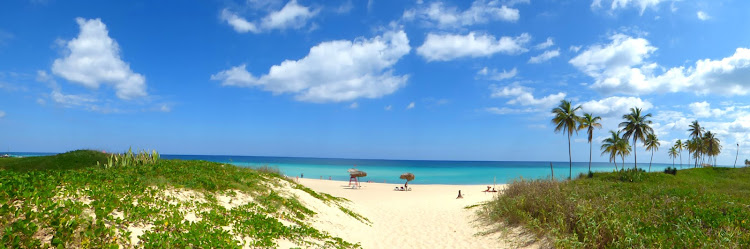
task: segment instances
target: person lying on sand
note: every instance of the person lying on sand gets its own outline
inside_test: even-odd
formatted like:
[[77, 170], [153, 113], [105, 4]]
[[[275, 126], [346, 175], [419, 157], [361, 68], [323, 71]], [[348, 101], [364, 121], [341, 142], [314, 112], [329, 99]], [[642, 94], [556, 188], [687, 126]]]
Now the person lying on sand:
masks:
[[491, 186], [487, 186], [487, 189], [482, 192], [492, 192], [490, 190]]

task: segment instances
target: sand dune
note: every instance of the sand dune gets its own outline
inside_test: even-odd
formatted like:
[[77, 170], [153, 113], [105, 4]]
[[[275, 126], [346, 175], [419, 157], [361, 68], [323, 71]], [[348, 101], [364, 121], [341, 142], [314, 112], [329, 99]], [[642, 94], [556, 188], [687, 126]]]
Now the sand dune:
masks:
[[[477, 235], [491, 229], [476, 222], [475, 209], [466, 209], [465, 207], [490, 200], [496, 194], [482, 192], [484, 185], [421, 185], [411, 184], [412, 191], [394, 191], [394, 186], [403, 186], [398, 184], [372, 183], [362, 183], [362, 187], [357, 189], [348, 188], [348, 182], [310, 179], [299, 179], [300, 183], [314, 190], [349, 199], [348, 208], [366, 217], [373, 223], [369, 226], [350, 218], [340, 218], [341, 212], [318, 210], [313, 222], [314, 226], [353, 243], [359, 242], [365, 248], [516, 248], [519, 242], [511, 241], [497, 233], [486, 235]], [[316, 202], [307, 195], [300, 195], [304, 202]], [[456, 199], [459, 190], [462, 190], [464, 199]], [[499, 190], [504, 185], [498, 185]]]

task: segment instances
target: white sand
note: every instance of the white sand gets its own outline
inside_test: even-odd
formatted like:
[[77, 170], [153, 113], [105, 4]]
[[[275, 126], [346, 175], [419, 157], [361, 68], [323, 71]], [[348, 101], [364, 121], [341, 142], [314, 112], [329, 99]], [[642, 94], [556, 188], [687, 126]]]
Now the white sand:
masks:
[[[359, 242], [365, 248], [516, 248], [522, 241], [511, 241], [497, 233], [486, 235], [479, 235], [492, 228], [480, 225], [475, 214], [476, 208], [468, 210], [464, 207], [491, 200], [496, 193], [485, 193], [486, 185], [427, 185], [409, 184], [413, 191], [394, 191], [394, 186], [403, 186], [402, 184], [362, 183], [359, 189], [348, 188], [348, 182], [311, 179], [300, 179], [300, 183], [316, 191], [346, 198], [353, 202], [346, 204], [349, 209], [366, 217], [372, 222], [371, 227], [354, 219], [342, 216], [342, 212], [334, 209], [326, 209], [314, 204], [317, 213], [314, 219], [313, 226], [353, 243]], [[309, 205], [317, 200], [308, 195], [299, 195], [303, 202]], [[459, 190], [463, 191], [463, 199], [456, 199]], [[505, 185], [497, 185], [498, 191]]]

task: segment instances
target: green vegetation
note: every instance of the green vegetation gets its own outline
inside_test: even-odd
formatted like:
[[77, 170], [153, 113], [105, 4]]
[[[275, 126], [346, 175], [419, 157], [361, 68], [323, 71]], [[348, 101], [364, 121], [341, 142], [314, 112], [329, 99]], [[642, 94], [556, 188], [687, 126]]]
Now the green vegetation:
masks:
[[484, 206], [480, 213], [489, 220], [504, 225], [521, 225], [555, 248], [742, 248], [750, 244], [750, 180], [750, 168], [720, 168], [710, 167], [682, 170], [676, 175], [660, 173], [646, 173], [639, 169], [613, 173], [598, 173], [593, 177], [561, 182], [548, 180], [518, 181], [511, 184], [494, 200]]
[[[278, 240], [282, 239], [298, 243], [301, 247], [354, 248], [359, 247], [311, 227], [304, 222], [315, 213], [298, 201], [296, 197], [280, 189], [287, 185], [300, 189], [305, 188], [280, 177], [279, 171], [268, 168], [262, 171], [203, 161], [159, 160], [157, 153], [149, 153], [110, 155], [93, 151], [80, 150], [53, 156], [22, 158], [0, 158], [0, 248], [75, 247], [99, 247], [116, 248], [120, 245], [154, 248], [213, 247], [239, 248], [245, 246], [266, 248], [275, 247]], [[341, 199], [307, 189], [307, 193], [340, 207], [345, 212], [360, 220], [367, 219], [340, 206]], [[139, 235], [140, 242], [132, 245], [131, 236]], [[135, 234], [135, 228], [140, 228], [144, 232]], [[247, 199], [230, 198], [247, 195]]]

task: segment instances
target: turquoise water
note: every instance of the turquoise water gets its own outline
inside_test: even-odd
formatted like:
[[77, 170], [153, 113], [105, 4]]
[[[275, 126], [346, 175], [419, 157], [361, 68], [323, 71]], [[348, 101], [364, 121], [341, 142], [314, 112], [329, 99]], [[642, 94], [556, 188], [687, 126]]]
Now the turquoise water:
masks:
[[[388, 160], [354, 159], [310, 158], [281, 157], [233, 156], [186, 155], [161, 155], [166, 159], [201, 160], [232, 164], [243, 167], [255, 167], [266, 166], [277, 167], [284, 174], [288, 176], [298, 176], [302, 175], [306, 178], [339, 180], [345, 181], [350, 179], [347, 170], [355, 166], [359, 170], [367, 172], [368, 176], [359, 179], [362, 181], [368, 181], [394, 183], [403, 183], [399, 176], [404, 173], [409, 172], [415, 174], [414, 184], [476, 184], [489, 185], [495, 182], [499, 184], [507, 183], [519, 178], [530, 179], [549, 178], [551, 174], [550, 169], [550, 162], [485, 161], [443, 161], [421, 160]], [[555, 178], [566, 179], [569, 174], [568, 162], [553, 162]], [[614, 170], [614, 164], [609, 163], [593, 162], [591, 170], [595, 172], [610, 172]], [[588, 162], [574, 162], [572, 166], [572, 173], [574, 177], [581, 173], [588, 173]], [[651, 171], [662, 171], [673, 164], [652, 163]], [[36, 156], [51, 155], [55, 153], [23, 153], [16, 152], [7, 154], [19, 156]], [[648, 170], [649, 163], [639, 162], [638, 167]], [[634, 164], [630, 163], [625, 166], [631, 169]], [[685, 163], [684, 168], [690, 167]]]
[[[399, 176], [404, 173], [409, 172], [415, 174], [414, 184], [479, 184], [488, 185], [494, 183], [507, 183], [519, 178], [530, 179], [549, 178], [551, 174], [550, 169], [550, 162], [475, 161], [440, 161], [418, 160], [388, 160], [354, 159], [304, 158], [275, 157], [231, 156], [206, 156], [164, 155], [165, 158], [192, 160], [205, 160], [232, 164], [244, 167], [254, 167], [267, 166], [278, 167], [282, 173], [288, 176], [298, 176], [302, 175], [306, 178], [339, 180], [350, 180], [347, 170], [355, 166], [359, 170], [367, 172], [368, 176], [360, 178], [360, 181], [368, 181], [394, 183], [403, 183]], [[568, 162], [553, 162], [555, 178], [566, 179], [569, 174]], [[614, 164], [593, 162], [591, 170], [595, 172], [610, 172], [614, 170]], [[572, 173], [574, 177], [581, 173], [588, 173], [588, 162], [573, 162]], [[673, 164], [653, 163], [650, 171], [662, 171]], [[638, 167], [648, 170], [648, 162], [644, 163], [639, 162]], [[626, 164], [626, 167], [632, 168], [634, 164]]]

